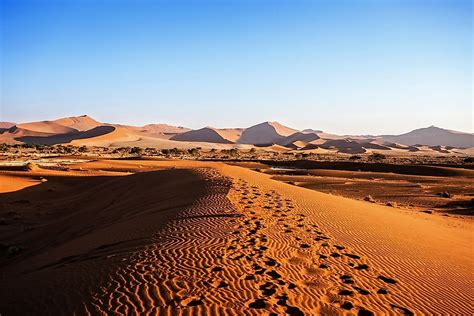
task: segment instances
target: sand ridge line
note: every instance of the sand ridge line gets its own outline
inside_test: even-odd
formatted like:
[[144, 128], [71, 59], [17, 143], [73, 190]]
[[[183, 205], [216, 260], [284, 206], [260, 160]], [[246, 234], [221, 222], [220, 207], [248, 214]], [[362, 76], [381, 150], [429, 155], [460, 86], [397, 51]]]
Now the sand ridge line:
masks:
[[299, 214], [294, 201], [284, 198], [274, 190], [265, 192], [243, 180], [224, 178], [215, 169], [197, 169], [205, 178], [209, 193], [184, 212], [155, 237], [155, 242], [143, 250], [132, 255], [124, 268], [118, 269], [101, 292], [95, 293], [91, 311], [105, 313], [109, 311], [126, 314], [133, 313], [154, 313], [178, 315], [192, 313], [203, 315], [229, 314], [252, 315], [264, 312], [272, 314], [306, 315], [348, 312], [356, 311], [361, 315], [371, 315], [375, 312], [413, 314], [396, 300], [389, 301], [390, 296], [396, 293], [396, 280], [371, 270], [366, 259], [343, 246], [335, 243], [330, 235], [320, 230], [317, 225], [308, 221], [303, 214]]

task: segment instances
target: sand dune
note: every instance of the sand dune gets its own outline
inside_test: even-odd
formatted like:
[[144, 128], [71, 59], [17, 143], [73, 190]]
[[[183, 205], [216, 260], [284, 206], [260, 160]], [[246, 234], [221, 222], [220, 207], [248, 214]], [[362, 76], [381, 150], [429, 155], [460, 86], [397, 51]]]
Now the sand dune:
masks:
[[141, 129], [149, 133], [158, 134], [178, 134], [190, 131], [190, 129], [185, 127], [168, 125], [169, 124], [147, 124], [149, 125], [142, 126]]
[[102, 126], [97, 128], [99, 133], [92, 133], [92, 135], [86, 135], [89, 137], [83, 137], [71, 140], [70, 144], [78, 146], [84, 145], [91, 146], [102, 146], [107, 147], [117, 142], [125, 142], [136, 141], [140, 140], [140, 136], [130, 130], [118, 127], [108, 126]]
[[33, 136], [28, 136], [16, 137], [15, 140], [31, 144], [53, 145], [56, 144], [68, 144], [76, 140], [86, 139], [90, 138], [93, 141], [97, 140], [98, 137], [111, 133], [116, 129], [111, 126], [99, 126], [86, 131], [77, 131], [64, 134], [56, 134], [44, 136], [45, 135]]
[[61, 134], [78, 131], [76, 129], [68, 127], [52, 121], [42, 121], [40, 122], [36, 122], [17, 124], [16, 127], [18, 129], [34, 132], [46, 133], [51, 134]]
[[6, 129], [8, 129], [14, 126], [17, 123], [11, 122], [0, 122], [0, 131]]
[[242, 135], [238, 141], [239, 143], [246, 144], [254, 144], [258, 145], [267, 144], [279, 144], [284, 141], [286, 137], [298, 131], [282, 125], [277, 122], [265, 122], [260, 124], [247, 128], [242, 132]]
[[103, 125], [103, 124], [86, 115], [82, 115], [82, 116], [71, 117], [67, 117], [55, 120], [54, 122], [61, 125], [80, 131], [85, 131], [90, 130], [96, 127]]
[[[134, 161], [97, 161], [79, 165], [86, 176], [53, 176], [44, 171], [47, 182], [18, 191], [0, 195], [0, 205], [14, 205], [23, 223], [42, 223], [34, 229], [17, 234], [15, 221], [7, 216], [7, 229], [0, 232], [3, 241], [29, 246], [13, 258], [1, 258], [2, 278], [0, 309], [8, 314], [36, 314], [41, 311], [51, 314], [151, 313], [172, 315], [265, 314], [315, 315], [320, 314], [472, 314], [472, 222], [421, 213], [417, 214], [320, 193], [271, 180], [268, 175], [221, 163]], [[46, 203], [48, 207], [40, 207], [48, 213], [38, 215], [37, 208]], [[123, 171], [139, 172], [123, 177]], [[8, 208], [0, 208], [0, 214], [5, 215]], [[16, 203], [27, 198], [29, 203]], [[106, 169], [108, 176], [99, 176]]]
[[227, 144], [234, 143], [238, 140], [242, 131], [241, 129], [218, 129], [210, 127], [206, 127], [204, 128], [190, 131], [173, 136], [170, 140], [185, 141], [197, 142], [220, 143]]
[[293, 144], [296, 142], [304, 143], [305, 145], [299, 147], [303, 147], [309, 143], [316, 140], [320, 138], [316, 133], [310, 133], [296, 132], [296, 133], [289, 135], [284, 141], [279, 144], [285, 146], [291, 144]]
[[319, 146], [326, 149], [336, 149], [338, 152], [347, 153], [353, 154], [364, 153], [366, 152], [365, 148], [359, 143], [355, 141], [346, 139], [341, 139], [339, 140], [331, 140], [327, 141]]
[[109, 125], [120, 128], [128, 130], [131, 132], [139, 134], [142, 136], [146, 137], [164, 139], [168, 139], [177, 134], [186, 133], [184, 132], [190, 131], [190, 129], [183, 127], [172, 126], [167, 124], [150, 124], [143, 126], [135, 126], [119, 124], [107, 124]]
[[464, 148], [474, 147], [474, 134], [457, 132], [432, 126], [431, 127], [418, 129], [402, 135], [392, 135], [380, 136], [386, 141], [400, 143], [406, 145], [414, 145], [418, 144], [431, 146], [435, 146], [439, 145], [443, 146], [466, 147]]

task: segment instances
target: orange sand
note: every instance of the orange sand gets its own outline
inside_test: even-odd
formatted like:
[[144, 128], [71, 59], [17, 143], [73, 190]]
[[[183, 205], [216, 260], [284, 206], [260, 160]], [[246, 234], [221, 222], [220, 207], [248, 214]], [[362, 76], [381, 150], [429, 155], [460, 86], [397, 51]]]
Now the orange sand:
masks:
[[[271, 180], [269, 176], [240, 167], [216, 163], [177, 161], [102, 161], [80, 164], [86, 176], [67, 179], [57, 176], [38, 186], [0, 195], [0, 206], [21, 198], [30, 198], [32, 206], [22, 206], [26, 216], [33, 206], [41, 206], [43, 211], [59, 210], [53, 219], [34, 218], [45, 225], [32, 233], [26, 231], [20, 236], [3, 232], [0, 236], [30, 246], [16, 257], [0, 260], [3, 271], [0, 310], [17, 314], [39, 311], [46, 306], [49, 313], [108, 314], [154, 313], [171, 315], [254, 314], [371, 314], [473, 314], [472, 251], [473, 221], [410, 212], [329, 195]], [[54, 199], [42, 200], [42, 190], [53, 189]], [[107, 170], [109, 177], [101, 177], [102, 170]], [[124, 177], [124, 171], [139, 172]], [[121, 176], [111, 177], [115, 170]]]

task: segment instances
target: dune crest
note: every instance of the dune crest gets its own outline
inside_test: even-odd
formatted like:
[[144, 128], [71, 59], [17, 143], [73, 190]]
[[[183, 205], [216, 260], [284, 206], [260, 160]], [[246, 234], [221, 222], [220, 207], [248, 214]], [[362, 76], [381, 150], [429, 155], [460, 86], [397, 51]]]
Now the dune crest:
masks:
[[86, 115], [82, 115], [82, 116], [71, 117], [67, 117], [55, 120], [54, 122], [61, 125], [71, 128], [72, 128], [78, 131], [84, 131], [92, 129], [99, 126], [103, 124]]

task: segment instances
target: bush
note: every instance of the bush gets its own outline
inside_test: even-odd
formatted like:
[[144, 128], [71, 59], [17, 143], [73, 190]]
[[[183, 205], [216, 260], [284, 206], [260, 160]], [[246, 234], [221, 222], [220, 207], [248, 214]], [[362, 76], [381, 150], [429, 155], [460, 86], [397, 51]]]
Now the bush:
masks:
[[238, 156], [239, 153], [237, 149], [236, 148], [232, 148], [229, 153], [231, 157], [232, 156], [233, 157]]
[[131, 148], [129, 152], [132, 154], [134, 154], [141, 155], [143, 152], [143, 148], [139, 147], [134, 147], [132, 148]]
[[467, 157], [462, 161], [465, 163], [474, 163], [474, 157]]
[[385, 159], [386, 157], [385, 155], [378, 153], [373, 153], [367, 157], [371, 161], [381, 161]]
[[200, 150], [197, 148], [190, 148], [192, 149], [188, 149], [188, 153], [193, 156], [198, 156], [200, 154]]

